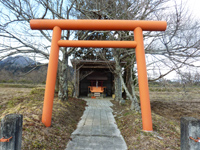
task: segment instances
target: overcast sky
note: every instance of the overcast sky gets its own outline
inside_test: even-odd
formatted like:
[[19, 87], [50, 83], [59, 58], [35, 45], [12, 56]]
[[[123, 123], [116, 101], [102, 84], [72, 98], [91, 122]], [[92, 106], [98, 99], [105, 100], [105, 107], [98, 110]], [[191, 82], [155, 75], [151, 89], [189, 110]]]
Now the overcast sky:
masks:
[[[189, 8], [188, 9], [192, 14], [193, 12], [193, 14], [196, 18], [200, 19], [200, 0], [178, 0], [174, 0], [175, 2], [180, 4], [181, 2], [182, 1], [184, 5], [186, 2], [187, 5], [185, 6]], [[174, 73], [172, 73], [172, 74], [167, 77], [169, 78], [173, 78], [174, 77]], [[70, 65], [70, 62], [69, 63]]]
[[[186, 3], [189, 9], [193, 14], [194, 12], [195, 17], [199, 18], [200, 20], [200, 0], [182, 0], [185, 4]], [[178, 0], [180, 1], [182, 1], [180, 0]]]

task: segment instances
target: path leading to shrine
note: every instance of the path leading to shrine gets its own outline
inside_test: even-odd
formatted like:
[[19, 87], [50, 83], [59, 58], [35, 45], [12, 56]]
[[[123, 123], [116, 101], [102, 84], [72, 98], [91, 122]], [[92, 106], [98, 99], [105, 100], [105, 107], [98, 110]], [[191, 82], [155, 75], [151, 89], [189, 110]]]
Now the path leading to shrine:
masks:
[[87, 105], [86, 109], [77, 126], [77, 129], [73, 132], [71, 136], [72, 140], [68, 143], [66, 150], [126, 150], [127, 148], [126, 144], [116, 124], [114, 117], [112, 113], [114, 111], [110, 108], [113, 104], [108, 100], [104, 99], [84, 99], [87, 101]]

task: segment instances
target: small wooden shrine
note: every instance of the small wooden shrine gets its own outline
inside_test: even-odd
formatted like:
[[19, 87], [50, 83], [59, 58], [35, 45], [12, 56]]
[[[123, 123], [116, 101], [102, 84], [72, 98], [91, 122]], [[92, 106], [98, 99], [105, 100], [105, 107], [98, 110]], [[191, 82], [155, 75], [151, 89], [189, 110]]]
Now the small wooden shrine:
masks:
[[113, 94], [118, 95], [117, 97], [121, 98], [122, 91], [121, 88], [121, 83], [118, 76], [114, 74], [115, 66], [115, 61], [111, 61], [91, 60], [82, 60], [72, 59], [71, 62], [73, 66], [74, 70], [75, 84], [75, 97], [86, 97], [84, 96], [93, 97], [111, 97]]

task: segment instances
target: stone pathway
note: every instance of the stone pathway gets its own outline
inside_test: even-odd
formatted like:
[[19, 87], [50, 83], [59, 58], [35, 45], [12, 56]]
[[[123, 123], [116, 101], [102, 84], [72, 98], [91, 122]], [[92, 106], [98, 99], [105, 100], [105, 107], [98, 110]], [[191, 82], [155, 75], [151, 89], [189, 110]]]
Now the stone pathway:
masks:
[[82, 117], [82, 118], [78, 124], [77, 129], [73, 132], [71, 136], [72, 140], [68, 144], [66, 150], [126, 150], [127, 148], [126, 144], [115, 122], [114, 116], [113, 116], [112, 112], [113, 110], [109, 107], [113, 105], [112, 104], [109, 100], [101, 99], [85, 99], [87, 102], [87, 106]]

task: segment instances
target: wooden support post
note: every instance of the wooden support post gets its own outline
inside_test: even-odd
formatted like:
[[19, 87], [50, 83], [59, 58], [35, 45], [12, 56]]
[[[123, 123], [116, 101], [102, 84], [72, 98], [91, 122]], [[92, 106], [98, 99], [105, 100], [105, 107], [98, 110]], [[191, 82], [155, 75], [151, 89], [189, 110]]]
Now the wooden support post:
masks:
[[140, 96], [141, 110], [142, 116], [143, 130], [146, 131], [153, 131], [152, 124], [151, 110], [150, 103], [149, 91], [148, 84], [147, 74], [145, 57], [145, 53], [143, 39], [143, 32], [141, 28], [139, 27], [137, 27], [134, 31], [134, 36], [136, 43], [137, 41], [137, 46], [135, 50], [136, 52], [136, 57], [138, 74], [139, 90]]
[[190, 117], [182, 117], [181, 120], [181, 150], [200, 150], [200, 144], [198, 138], [199, 136], [200, 138], [200, 120]]
[[74, 75], [75, 79], [75, 97], [78, 98], [79, 96], [79, 81], [80, 83], [79, 78], [80, 69], [77, 65], [76, 63], [75, 69], [74, 73], [75, 71]]
[[53, 30], [53, 33], [51, 45], [51, 50], [50, 55], [48, 68], [47, 75], [46, 83], [45, 94], [43, 108], [42, 118], [42, 122], [44, 123], [46, 127], [50, 127], [51, 125], [52, 112], [53, 106], [54, 95], [55, 89], [56, 79], [58, 63], [59, 53], [59, 47], [57, 43], [60, 40], [61, 36], [61, 30], [59, 27], [55, 26]]
[[8, 139], [10, 140], [6, 142], [2, 142], [5, 140], [0, 140], [1, 141], [0, 144], [0, 150], [21, 150], [22, 132], [23, 120], [23, 116], [19, 114], [10, 114], [6, 116], [1, 120], [1, 128], [0, 139], [2, 138], [4, 139]]
[[73, 95], [76, 99], [77, 97], [77, 89], [76, 84], [77, 80], [76, 76], [77, 70], [76, 72], [77, 66], [76, 62], [75, 64], [74, 71], [74, 86], [75, 90], [74, 88], [75, 92], [73, 94], [75, 95]]

